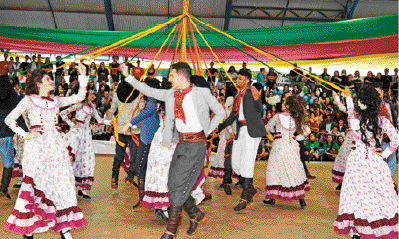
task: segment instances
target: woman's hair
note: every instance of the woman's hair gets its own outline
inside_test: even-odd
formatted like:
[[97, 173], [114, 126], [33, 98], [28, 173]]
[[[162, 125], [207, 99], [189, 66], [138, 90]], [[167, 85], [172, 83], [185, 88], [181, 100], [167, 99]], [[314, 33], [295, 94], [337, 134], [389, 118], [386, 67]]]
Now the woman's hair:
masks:
[[228, 72], [236, 72], [236, 70], [234, 66], [230, 66], [228, 70]]
[[[90, 66], [90, 69], [97, 69], [97, 67], [95, 63], [96, 62], [92, 62]], [[92, 67], [94, 63], [94, 68], [92, 68]]]
[[47, 72], [41, 69], [36, 69], [32, 72], [29, 72], [27, 75], [26, 83], [25, 88], [26, 95], [35, 94], [39, 94], [39, 89], [38, 84], [42, 83], [42, 80], [45, 75], [48, 75]]
[[303, 132], [303, 127], [307, 124], [306, 119], [308, 110], [307, 112], [306, 108], [307, 102], [301, 97], [293, 95], [287, 98], [285, 104], [289, 106], [289, 109], [291, 117], [294, 118], [296, 126], [296, 130], [297, 134], [302, 134]]
[[378, 92], [374, 88], [369, 86], [364, 86], [366, 87], [361, 88], [357, 97], [361, 104], [367, 106], [366, 109], [362, 110], [357, 102], [355, 108], [357, 113], [360, 118], [360, 124], [361, 138], [362, 142], [369, 146], [371, 146], [367, 139], [366, 131], [372, 132], [374, 138], [376, 142], [376, 147], [381, 147], [380, 141], [378, 137], [381, 133], [382, 130], [379, 125], [379, 117], [380, 113], [381, 99]]

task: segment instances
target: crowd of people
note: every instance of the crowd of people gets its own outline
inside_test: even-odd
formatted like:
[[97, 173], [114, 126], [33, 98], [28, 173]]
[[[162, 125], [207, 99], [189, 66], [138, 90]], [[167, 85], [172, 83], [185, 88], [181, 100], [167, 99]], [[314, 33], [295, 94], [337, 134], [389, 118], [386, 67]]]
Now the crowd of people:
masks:
[[[109, 139], [114, 135], [117, 142], [112, 171], [111, 188], [118, 188], [119, 170], [125, 158], [129, 158], [127, 184], [136, 186], [139, 191], [139, 201], [134, 207], [140, 206], [157, 209], [156, 213], [168, 221], [167, 229], [161, 238], [175, 238], [182, 211], [186, 211], [190, 218], [189, 235], [193, 234], [206, 215], [197, 206], [201, 201], [212, 199], [201, 186], [204, 182], [204, 161], [212, 150], [217, 153], [208, 176], [223, 177], [222, 185], [227, 195], [231, 194], [232, 177], [237, 176], [242, 189], [240, 200], [234, 211], [244, 210], [252, 201], [257, 191], [253, 184], [255, 159], [267, 159], [265, 204], [274, 205], [277, 199], [287, 201], [299, 200], [300, 208], [306, 207], [305, 192], [310, 190], [308, 179], [316, 178], [308, 170], [305, 161], [335, 161], [332, 177], [342, 192], [339, 215], [334, 225], [338, 233], [351, 233], [355, 239], [360, 235], [397, 236], [397, 214], [388, 211], [397, 204], [397, 195], [394, 191], [392, 178], [395, 173], [397, 160], [395, 151], [399, 144], [397, 131], [398, 87], [398, 68], [394, 69], [394, 75], [389, 75], [389, 68], [374, 76], [371, 71], [363, 78], [356, 70], [352, 76], [343, 70], [330, 76], [326, 67], [320, 75], [313, 74], [311, 67], [306, 75], [295, 63], [288, 75], [262, 68], [256, 75], [244, 63], [238, 72], [232, 65], [227, 72], [213, 68], [213, 62], [206, 71], [207, 78], [192, 76], [192, 69], [185, 63], [172, 64], [169, 75], [162, 80], [154, 79], [157, 73], [153, 65], [145, 72], [138, 61], [135, 66], [126, 59], [124, 64], [118, 64], [118, 57], [114, 56], [108, 67], [102, 61], [98, 69], [94, 62], [88, 66], [82, 60], [78, 68], [73, 62], [67, 70], [62, 61], [52, 64], [47, 57], [43, 63], [40, 55], [25, 58], [23, 64], [4, 53], [4, 61], [0, 61], [0, 80], [13, 87], [13, 93], [0, 94], [0, 100], [14, 93], [16, 99], [2, 108], [4, 127], [1, 144], [4, 148], [25, 139], [24, 150], [35, 151], [24, 154], [22, 161], [23, 178], [18, 185], [21, 191], [14, 210], [6, 225], [7, 230], [24, 234], [24, 238], [33, 238], [33, 234], [47, 230], [61, 231], [62, 238], [73, 238], [68, 230], [85, 226], [86, 220], [77, 205], [74, 187], [79, 188], [78, 196], [90, 200], [89, 192], [94, 180], [95, 159], [92, 139]], [[373, 202], [373, 210], [383, 211], [382, 215], [370, 216], [370, 209], [361, 205], [352, 205], [354, 191], [360, 193], [362, 199], [373, 201], [365, 191], [354, 185], [373, 181], [372, 191], [381, 186], [387, 193], [384, 203]], [[4, 166], [0, 197], [10, 198], [7, 192], [14, 164], [11, 153], [1, 158]], [[358, 225], [357, 210], [363, 211], [362, 219], [373, 218], [382, 221], [370, 232], [363, 222]], [[368, 175], [359, 175], [360, 165], [378, 167]], [[43, 223], [37, 218], [23, 216], [26, 210], [50, 219]], [[155, 173], [151, 170], [159, 164], [158, 157], [165, 167]], [[118, 132], [110, 123], [118, 115]], [[39, 166], [34, 160], [42, 154], [46, 154]], [[54, 160], [58, 162], [57, 166], [50, 169], [45, 166]], [[288, 79], [290, 83], [280, 84], [282, 78]], [[34, 209], [38, 207], [47, 207], [42, 212]], [[381, 155], [388, 163], [381, 163]], [[379, 175], [377, 180], [370, 175]]]

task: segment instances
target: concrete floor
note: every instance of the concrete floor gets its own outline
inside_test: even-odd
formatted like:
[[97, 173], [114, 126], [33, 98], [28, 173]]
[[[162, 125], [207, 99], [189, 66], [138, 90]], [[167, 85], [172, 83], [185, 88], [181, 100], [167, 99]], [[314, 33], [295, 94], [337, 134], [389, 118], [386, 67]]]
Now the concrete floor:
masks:
[[[213, 199], [200, 205], [201, 209], [207, 213], [207, 221], [201, 225], [197, 233], [191, 237], [186, 234], [189, 222], [188, 217], [184, 215], [177, 238], [210, 238], [214, 239], [231, 238], [255, 238], [270, 239], [274, 238], [295, 239], [320, 239], [349, 238], [349, 236], [341, 236], [334, 232], [333, 223], [337, 215], [339, 200], [339, 192], [335, 191], [336, 184], [331, 182], [331, 175], [332, 163], [309, 163], [309, 169], [317, 178], [311, 181], [311, 191], [306, 194], [307, 207], [301, 210], [297, 201], [291, 203], [279, 201], [273, 207], [262, 203], [264, 197], [266, 161], [257, 161], [255, 169], [255, 185], [263, 190], [245, 210], [240, 212], [234, 212], [233, 207], [238, 203], [241, 190], [237, 187], [233, 187], [233, 195], [227, 196], [219, 186], [222, 180], [208, 178], [205, 184], [205, 189], [213, 195]], [[90, 202], [79, 200], [79, 206], [82, 210], [88, 223], [86, 228], [71, 231], [75, 239], [107, 239], [111, 238], [126, 239], [130, 238], [141, 239], [160, 238], [165, 229], [167, 223], [154, 214], [154, 210], [141, 209], [133, 210], [132, 206], [137, 202], [137, 190], [129, 187], [124, 183], [125, 174], [121, 168], [119, 187], [117, 190], [110, 188], [111, 170], [113, 155], [96, 155], [97, 162], [94, 185], [90, 194], [93, 198]], [[11, 187], [10, 192], [13, 200], [9, 202], [0, 203], [0, 220], [1, 224], [0, 239], [8, 239], [21, 238], [23, 236], [4, 231], [4, 225], [13, 208], [18, 191]], [[60, 238], [58, 233], [49, 232], [35, 235], [35, 239], [53, 239]], [[15, 183], [17, 179], [13, 179], [11, 186]], [[395, 179], [397, 183], [397, 174]]]

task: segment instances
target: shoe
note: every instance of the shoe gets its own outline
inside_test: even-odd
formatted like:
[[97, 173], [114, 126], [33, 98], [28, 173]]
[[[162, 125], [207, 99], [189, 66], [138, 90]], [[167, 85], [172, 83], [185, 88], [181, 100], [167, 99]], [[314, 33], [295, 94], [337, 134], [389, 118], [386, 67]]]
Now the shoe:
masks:
[[205, 199], [204, 197], [203, 202], [208, 201], [212, 199], [212, 194], [208, 193], [205, 193]]
[[60, 231], [61, 239], [65, 239], [69, 238], [73, 239], [71, 234], [70, 233], [69, 229], [68, 231], [64, 232]]
[[361, 239], [360, 235], [354, 235], [353, 234], [352, 239]]
[[232, 192], [231, 188], [229, 184], [225, 184], [224, 187], [224, 191], [226, 194], [227, 195], [231, 195], [232, 193]]
[[219, 185], [221, 189], [222, 188], [224, 187], [224, 184], [223, 183]]
[[118, 187], [118, 183], [116, 179], [114, 178], [112, 178], [111, 181], [111, 186], [113, 189], [117, 189]]
[[181, 219], [182, 207], [182, 206], [179, 207], [171, 206], [170, 211], [168, 223], [165, 233], [162, 235], [161, 239], [174, 239], [176, 236], [178, 228], [179, 223]]
[[22, 184], [23, 181], [21, 177], [15, 185], [13, 185], [13, 188], [20, 188]]
[[309, 179], [315, 179], [316, 177], [317, 176], [309, 175], [306, 177]]
[[91, 197], [88, 195], [83, 193], [82, 190], [78, 190], [78, 196], [82, 197], [82, 198], [87, 200], [91, 200]]
[[299, 202], [302, 209], [306, 207], [306, 204], [304, 199], [299, 199]]
[[144, 196], [144, 190], [145, 182], [143, 178], [138, 178], [138, 187], [139, 197], [139, 201], [132, 207], [134, 208], [138, 208], [140, 206]]
[[195, 201], [193, 197], [191, 196], [190, 196], [183, 206], [184, 209], [187, 213], [190, 218], [190, 225], [187, 231], [188, 236], [189, 235], [192, 235], [197, 231], [198, 225], [206, 220], [205, 213], [204, 213], [195, 205]]
[[251, 203], [253, 198], [257, 193], [257, 189], [254, 188], [253, 183], [253, 178], [243, 178], [243, 191], [238, 205], [235, 207], [234, 208], [235, 211], [240, 211], [246, 208], [247, 205]]
[[338, 186], [336, 188], [336, 190], [340, 191], [342, 187], [342, 183], [338, 184]]
[[137, 188], [138, 188], [138, 184], [133, 180], [135, 179], [130, 180], [129, 177], [126, 177], [125, 182], [127, 185], [136, 187]]
[[168, 210], [156, 209], [155, 212], [155, 214], [159, 216], [164, 220], [168, 221], [169, 217], [169, 214]]
[[274, 205], [275, 203], [275, 199], [266, 199], [268, 200], [263, 200], [263, 203], [271, 205]]
[[0, 192], [0, 200], [11, 200], [11, 196], [7, 193]]
[[33, 235], [31, 236], [23, 235], [23, 239], [33, 239]]

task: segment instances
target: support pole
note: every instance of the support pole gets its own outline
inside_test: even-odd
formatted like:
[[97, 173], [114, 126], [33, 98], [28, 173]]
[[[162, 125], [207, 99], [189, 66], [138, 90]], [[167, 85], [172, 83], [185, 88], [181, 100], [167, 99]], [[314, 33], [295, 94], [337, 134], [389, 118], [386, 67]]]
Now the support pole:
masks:
[[55, 27], [55, 29], [58, 29], [54, 13], [50, 0], [48, 0], [49, 7], [51, 11]]
[[182, 35], [182, 44], [181, 48], [180, 61], [183, 62], [187, 62], [186, 44], [187, 34], [186, 35], [187, 29], [187, 18], [189, 7], [189, 0], [183, 0], [183, 19], [182, 32], [181, 37]]
[[229, 30], [229, 25], [231, 17], [232, 5], [232, 0], [226, 0], [225, 18], [224, 27], [224, 31]]
[[112, 12], [111, 0], [104, 0], [104, 5], [106, 17], [107, 18], [108, 28], [109, 31], [113, 31], [115, 30], [114, 25], [113, 19]]

